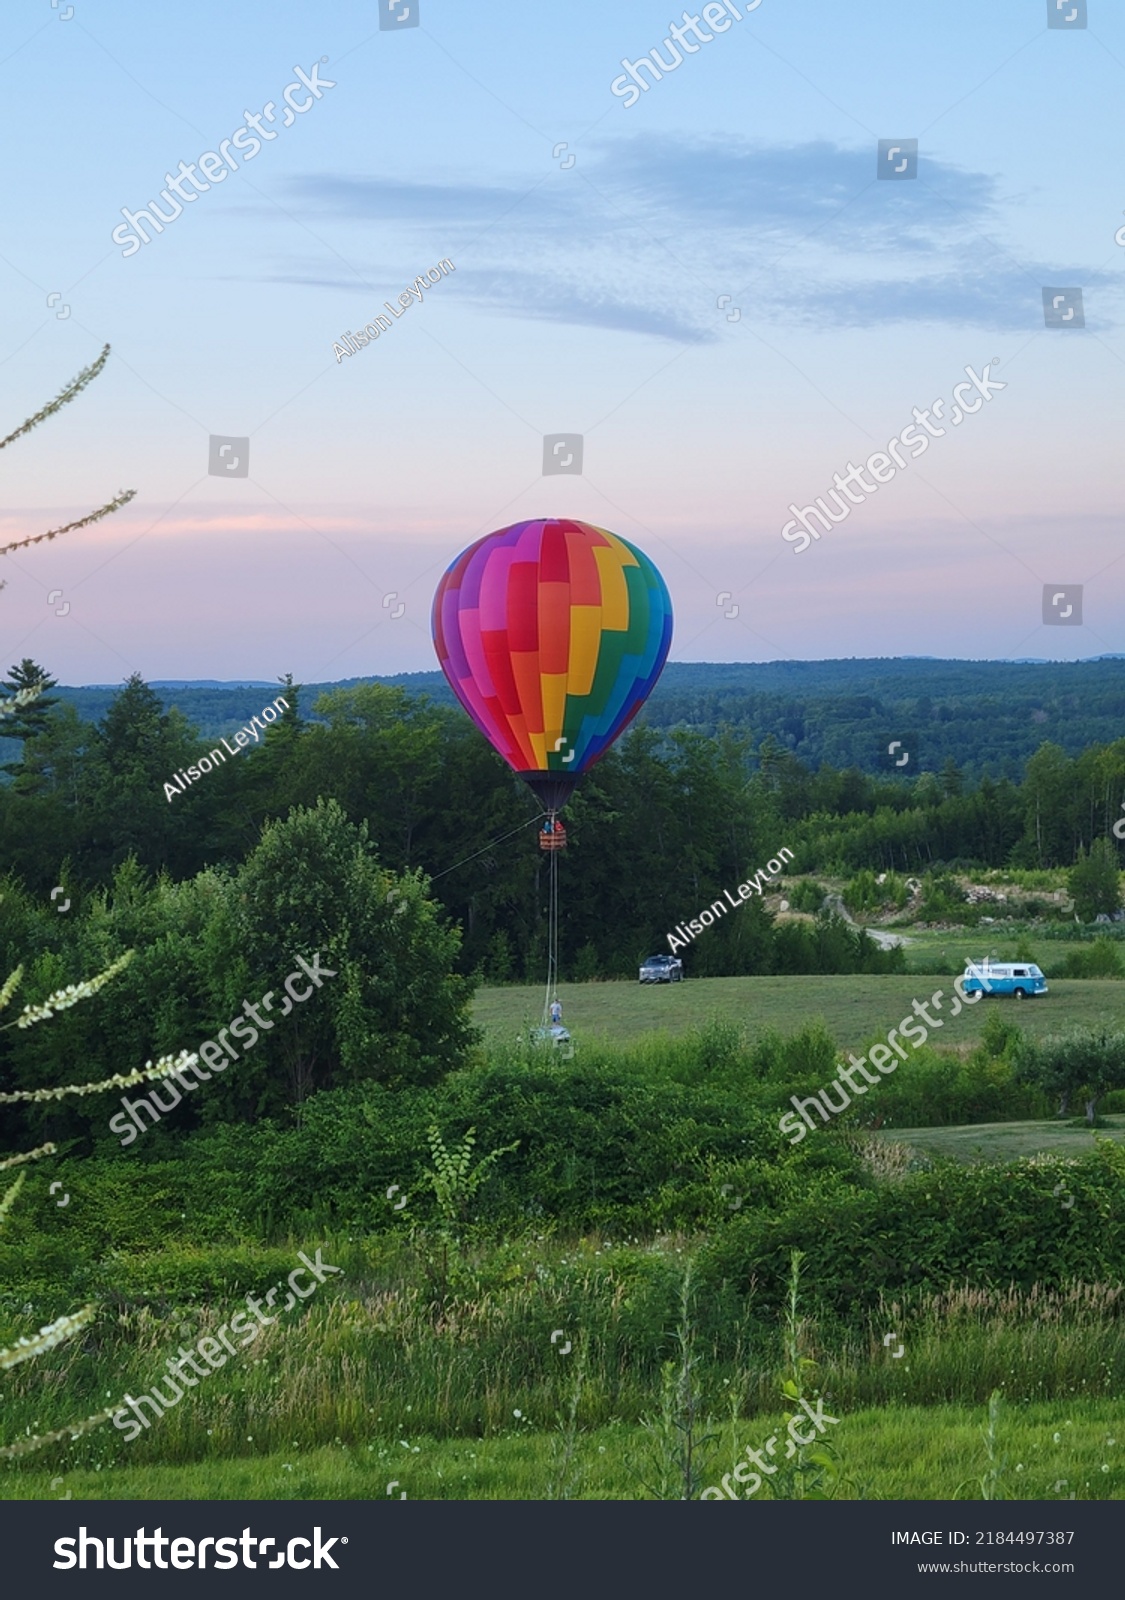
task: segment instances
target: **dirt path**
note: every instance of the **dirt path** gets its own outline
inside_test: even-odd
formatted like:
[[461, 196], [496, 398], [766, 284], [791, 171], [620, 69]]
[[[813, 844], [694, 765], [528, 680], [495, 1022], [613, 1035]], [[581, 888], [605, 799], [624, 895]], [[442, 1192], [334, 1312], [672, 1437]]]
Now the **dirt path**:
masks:
[[[862, 930], [883, 949], [890, 949], [911, 944], [915, 941], [906, 936], [901, 936], [884, 930], [868, 927]], [[850, 925], [854, 927], [859, 926], [848, 910], [839, 894], [833, 893], [826, 896], [826, 905]]]

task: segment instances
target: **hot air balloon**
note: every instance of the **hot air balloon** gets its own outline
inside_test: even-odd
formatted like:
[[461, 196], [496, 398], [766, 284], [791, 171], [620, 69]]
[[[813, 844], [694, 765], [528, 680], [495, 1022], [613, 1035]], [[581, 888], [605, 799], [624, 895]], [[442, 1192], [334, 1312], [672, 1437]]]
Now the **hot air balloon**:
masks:
[[461, 705], [511, 769], [527, 782], [549, 815], [539, 845], [550, 854], [547, 969], [540, 1043], [558, 1037], [548, 1020], [558, 977], [558, 852], [566, 846], [565, 830], [556, 815], [586, 771], [600, 758], [639, 711], [663, 668], [671, 642], [672, 614], [668, 591], [656, 567], [641, 551], [609, 531], [577, 520], [541, 519], [514, 524], [482, 538], [457, 557], [439, 583], [433, 603], [433, 636], [439, 663]]
[[549, 814], [549, 834], [566, 839], [555, 815], [583, 776], [638, 713], [663, 668], [672, 639], [671, 599], [659, 571], [645, 554], [612, 532], [574, 519], [541, 519], [517, 523], [483, 537], [455, 559], [438, 585], [433, 604], [433, 637], [440, 666], [465, 711], [509, 766], [528, 783]]

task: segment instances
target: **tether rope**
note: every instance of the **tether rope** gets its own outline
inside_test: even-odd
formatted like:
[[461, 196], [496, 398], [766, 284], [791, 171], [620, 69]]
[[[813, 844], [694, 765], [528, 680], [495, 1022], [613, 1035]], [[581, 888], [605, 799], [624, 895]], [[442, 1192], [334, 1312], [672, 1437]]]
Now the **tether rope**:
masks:
[[549, 894], [547, 976], [542, 1021], [544, 1026], [549, 1023], [552, 998], [557, 987], [558, 973], [558, 863], [559, 851], [554, 849], [549, 852]]
[[522, 831], [526, 828], [540, 822], [545, 813], [541, 813], [503, 835], [454, 865], [435, 874], [429, 875], [431, 883], [473, 860], [507, 839]]

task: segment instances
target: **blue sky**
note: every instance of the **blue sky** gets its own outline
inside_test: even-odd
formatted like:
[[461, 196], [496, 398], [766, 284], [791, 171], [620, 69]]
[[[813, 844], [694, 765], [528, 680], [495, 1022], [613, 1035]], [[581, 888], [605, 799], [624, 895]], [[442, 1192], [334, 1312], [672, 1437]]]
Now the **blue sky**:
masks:
[[[5, 434], [110, 342], [106, 373], [58, 417], [5, 450], [1, 543], [61, 525], [131, 487], [136, 500], [107, 522], [0, 559], [0, 661], [31, 653], [65, 682], [174, 677], [320, 679], [432, 667], [428, 607], [440, 571], [473, 538], [520, 518], [555, 514], [585, 517], [641, 545], [664, 571], [677, 612], [674, 660], [737, 660], [911, 654], [1072, 658], [1125, 649], [1125, 550], [1117, 484], [1125, 410], [1124, 141], [1125, 11], [1089, 0], [1088, 28], [1047, 29], [1047, 0], [989, 0], [988, 6], [765, 0], [628, 105], [610, 91], [623, 63], [659, 49], [683, 13], [650, 5], [541, 7], [412, 0], [420, 25], [381, 31], [376, 0], [155, 9], [129, 0], [8, 0], [0, 28], [5, 78], [2, 387]], [[1007, 386], [805, 551], [782, 541], [789, 505], [806, 506], [965, 377], [987, 366]], [[112, 229], [272, 100], [275, 136], [127, 257]], [[338, 363], [332, 347], [444, 258], [456, 266], [369, 347]], [[1043, 586], [1084, 585], [1083, 627], [1043, 626]], [[582, 475], [542, 476], [543, 434], [583, 434]], [[1043, 286], [1082, 287], [1085, 328], [1044, 327]], [[917, 179], [878, 181], [878, 139], [918, 139]], [[211, 434], [250, 438], [247, 478], [208, 474]], [[331, 87], [283, 126], [283, 90], [312, 65]]]

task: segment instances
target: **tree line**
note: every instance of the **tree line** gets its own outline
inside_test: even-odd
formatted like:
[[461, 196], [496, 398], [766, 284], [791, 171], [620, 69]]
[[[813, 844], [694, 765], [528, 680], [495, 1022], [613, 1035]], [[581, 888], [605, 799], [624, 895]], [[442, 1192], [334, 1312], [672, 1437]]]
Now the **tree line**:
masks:
[[[261, 739], [169, 800], [163, 784], [214, 745], [134, 674], [93, 724], [52, 693], [55, 684], [37, 663], [25, 660], [9, 674], [8, 692], [42, 681], [46, 692], [4, 726], [19, 749], [0, 788], [1, 868], [34, 897], [62, 883], [77, 899], [110, 889], [123, 863], [176, 885], [210, 871], [235, 872], [258, 846], [263, 826], [330, 798], [350, 824], [364, 825], [375, 860], [389, 874], [421, 873], [460, 938], [456, 967], [494, 981], [541, 976], [545, 957], [547, 857], [536, 848], [537, 804], [460, 711], [400, 688], [372, 682], [321, 692], [306, 715], [302, 687], [286, 677], [280, 690], [289, 706]], [[786, 847], [794, 852], [793, 872], [898, 872], [915, 874], [962, 866], [1065, 867], [1118, 848], [1110, 833], [1125, 798], [1125, 740], [1091, 746], [1075, 757], [1047, 742], [1030, 758], [1024, 779], [968, 779], [952, 760], [912, 780], [821, 764], [815, 771], [773, 737], [722, 726], [714, 733], [642, 725], [630, 730], [588, 775], [566, 811], [569, 846], [561, 862], [560, 948], [564, 976], [576, 979], [632, 973], [641, 957], [666, 946], [666, 934]], [[814, 926], [777, 922], [758, 899], [720, 923], [690, 953], [694, 973], [882, 970], [870, 945], [828, 916]]]

